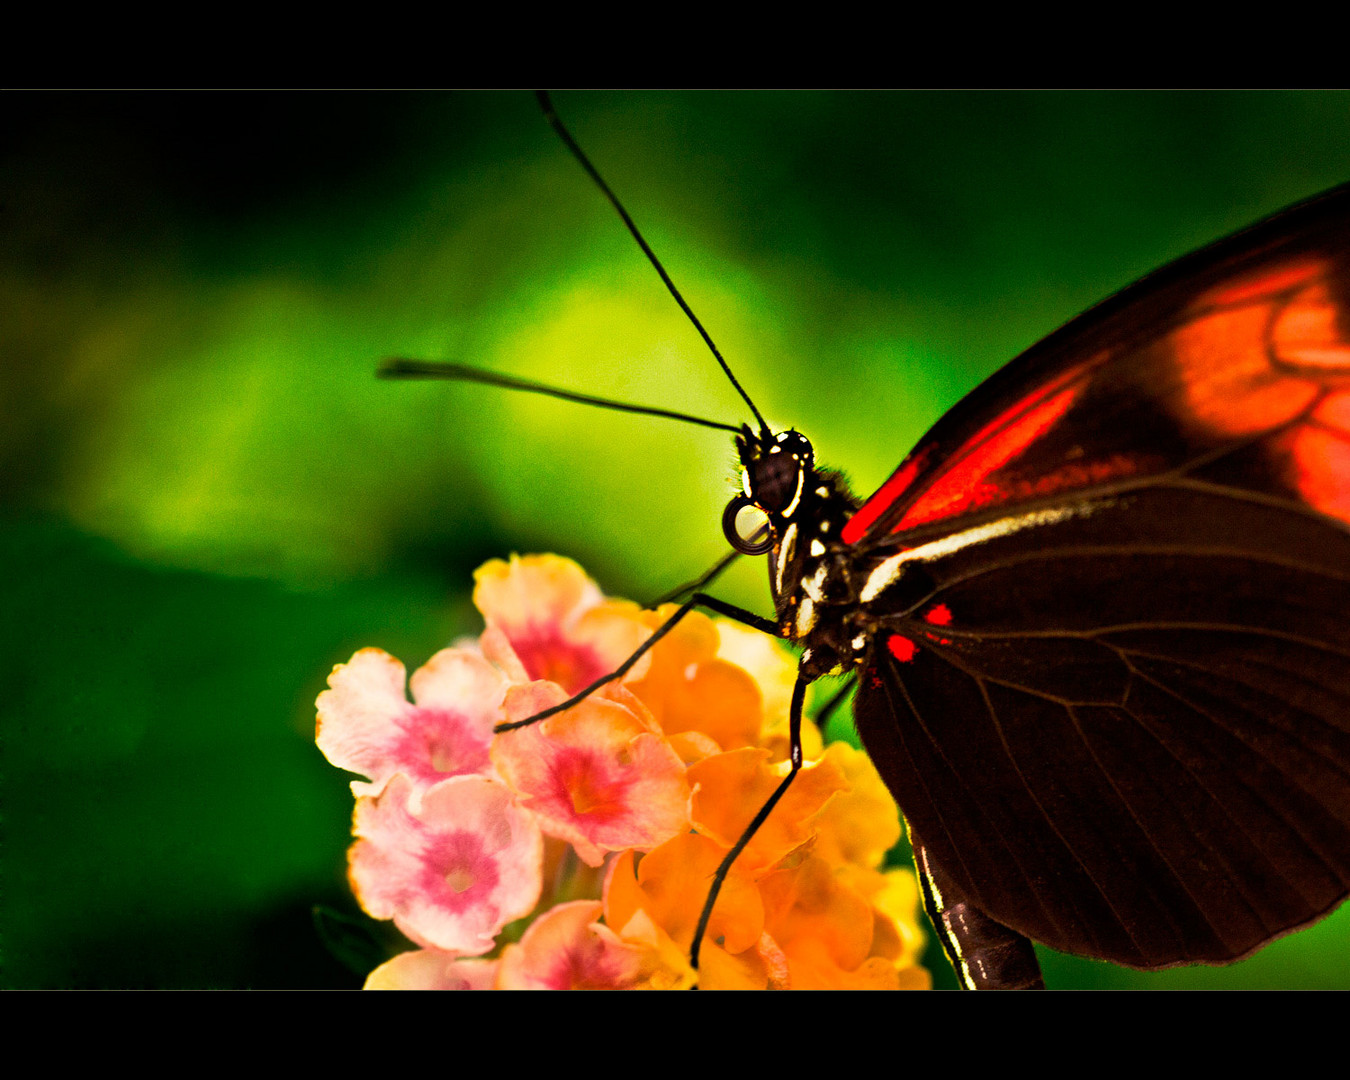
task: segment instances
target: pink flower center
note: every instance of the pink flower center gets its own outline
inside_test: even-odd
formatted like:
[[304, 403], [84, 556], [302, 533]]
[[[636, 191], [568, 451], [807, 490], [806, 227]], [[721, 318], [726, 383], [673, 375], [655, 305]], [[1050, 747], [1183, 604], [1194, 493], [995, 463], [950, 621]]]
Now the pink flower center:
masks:
[[575, 814], [596, 817], [616, 817], [628, 812], [625, 799], [628, 784], [623, 780], [607, 775], [598, 762], [589, 754], [575, 753], [560, 762], [558, 770], [559, 779], [566, 792]]
[[483, 895], [492, 893], [500, 879], [499, 867], [479, 834], [468, 832], [454, 832], [437, 836], [426, 854], [424, 888], [430, 893], [436, 894], [441, 903], [453, 910], [461, 910], [482, 904]]
[[512, 645], [531, 678], [551, 681], [561, 686], [570, 694], [583, 689], [610, 670], [593, 648], [574, 645], [545, 628], [531, 627], [530, 631], [512, 638]]
[[472, 728], [470, 720], [458, 712], [432, 706], [419, 706], [411, 709], [401, 722], [403, 734], [399, 741], [398, 757], [421, 778], [430, 782], [450, 776], [485, 772], [489, 763], [489, 742]]

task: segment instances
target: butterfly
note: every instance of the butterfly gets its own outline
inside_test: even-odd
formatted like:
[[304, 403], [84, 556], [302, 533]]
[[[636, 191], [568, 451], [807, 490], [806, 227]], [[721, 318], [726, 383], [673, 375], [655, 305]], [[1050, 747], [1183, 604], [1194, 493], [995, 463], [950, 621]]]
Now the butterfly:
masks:
[[[951, 410], [869, 500], [855, 500], [797, 433], [747, 427], [737, 441], [747, 486], [728, 508], [728, 538], [747, 553], [768, 553], [778, 632], [802, 645], [807, 678], [842, 669], [858, 676], [857, 727], [910, 822], [938, 917], [956, 911], [1070, 952], [1139, 967], [1231, 960], [1328, 911], [1350, 888], [1350, 656], [1350, 429], [1346, 265], [1350, 258], [1350, 196], [1342, 190], [1172, 265], [1104, 303], [1018, 358]], [[734, 511], [754, 507], [767, 515], [768, 539], [737, 532]]]
[[803, 647], [804, 672], [857, 671], [855, 718], [863, 743], [906, 816], [932, 910], [945, 920], [952, 953], [973, 986], [1036, 980], [1028, 938], [1072, 954], [1143, 968], [1232, 961], [1331, 911], [1350, 889], [1350, 187], [1344, 187], [1176, 262], [1103, 303], [1017, 358], [950, 411], [861, 506], [830, 473], [816, 469], [809, 443], [797, 433], [748, 435], [739, 441], [749, 480], [742, 500], [769, 515], [771, 586], [781, 631]]

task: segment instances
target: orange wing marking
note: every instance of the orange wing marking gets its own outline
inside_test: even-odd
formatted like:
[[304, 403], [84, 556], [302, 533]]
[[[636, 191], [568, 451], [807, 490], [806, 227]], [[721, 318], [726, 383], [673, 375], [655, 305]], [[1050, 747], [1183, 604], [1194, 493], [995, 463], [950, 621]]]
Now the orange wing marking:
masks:
[[1338, 325], [1340, 315], [1327, 286], [1325, 262], [1304, 262], [1270, 271], [1258, 279], [1201, 297], [1196, 303], [1197, 316], [1175, 333], [1172, 343], [1187, 418], [1224, 437], [1240, 437], [1279, 427], [1301, 416], [1322, 394], [1328, 376], [1350, 376], [1350, 350]]
[[1272, 270], [1250, 281], [1230, 286], [1200, 298], [1195, 306], [1202, 314], [1175, 334], [1173, 344], [1188, 417], [1224, 439], [1274, 432], [1265, 442], [1266, 451], [1283, 465], [1289, 484], [1309, 505], [1330, 516], [1350, 523], [1350, 349], [1343, 313], [1329, 284], [1332, 267], [1324, 261], [1307, 260]]

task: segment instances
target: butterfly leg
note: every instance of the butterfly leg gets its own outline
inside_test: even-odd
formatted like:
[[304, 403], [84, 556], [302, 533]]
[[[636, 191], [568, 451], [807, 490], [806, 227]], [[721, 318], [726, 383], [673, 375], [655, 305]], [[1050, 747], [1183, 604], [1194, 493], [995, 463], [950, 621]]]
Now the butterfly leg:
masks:
[[[815, 679], [813, 675], [799, 671], [792, 696], [789, 720], [790, 750], [790, 771], [760, 809], [716, 870], [697, 925], [691, 950], [691, 966], [697, 969], [701, 943], [717, 898], [730, 868], [781, 799], [802, 766], [801, 724], [806, 687]], [[532, 724], [570, 708], [604, 685], [623, 676], [659, 641], [671, 631], [694, 607], [701, 607], [776, 637], [784, 636], [777, 625], [772, 621], [703, 593], [695, 593], [626, 660], [614, 671], [602, 677], [566, 701], [523, 720], [496, 725], [494, 732], [502, 732]], [[842, 692], [826, 708], [833, 708], [843, 697]]]
[[911, 830], [910, 836], [926, 910], [952, 964], [965, 989], [1044, 989], [1044, 983], [1032, 943], [1024, 936], [996, 921], [969, 901], [950, 878], [932, 859], [920, 839]]
[[649, 602], [644, 606], [653, 609], [667, 603], [671, 603], [691, 592], [703, 589], [714, 580], [742, 554], [738, 551], [733, 550], [720, 559], [708, 570], [699, 577], [670, 590], [661, 596]]
[[766, 801], [715, 871], [710, 889], [695, 930], [690, 958], [692, 967], [697, 969], [701, 945], [716, 901], [726, 877], [735, 861], [767, 819], [802, 767], [803, 755], [800, 734], [805, 691], [812, 678], [799, 672], [794, 688], [790, 711], [790, 771]]
[[703, 593], [695, 593], [626, 660], [614, 671], [600, 678], [564, 702], [519, 721], [497, 724], [493, 732], [500, 733], [533, 724], [572, 707], [606, 684], [622, 677], [653, 647], [677, 625], [694, 607], [701, 607], [776, 637], [781, 637], [782, 633], [774, 622]]

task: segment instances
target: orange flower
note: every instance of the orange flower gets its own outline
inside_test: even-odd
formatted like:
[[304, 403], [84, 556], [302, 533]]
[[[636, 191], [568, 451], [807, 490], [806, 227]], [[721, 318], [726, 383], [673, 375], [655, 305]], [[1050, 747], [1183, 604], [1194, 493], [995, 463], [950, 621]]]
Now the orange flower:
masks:
[[[693, 805], [693, 820], [699, 831], [730, 850], [789, 771], [788, 761], [771, 764], [769, 750], [749, 748], [707, 758], [689, 767], [690, 782], [698, 786]], [[770, 867], [815, 837], [814, 820], [834, 795], [849, 791], [842, 773], [829, 759], [805, 765], [738, 860], [752, 868]]]
[[[645, 703], [668, 736], [693, 731], [711, 737], [724, 751], [757, 744], [764, 719], [763, 694], [748, 671], [718, 657], [719, 630], [712, 620], [697, 612], [691, 612], [653, 649], [650, 668], [645, 676], [632, 681], [631, 688]], [[667, 605], [655, 612], [644, 612], [644, 620], [654, 630], [677, 610], [675, 605]]]

